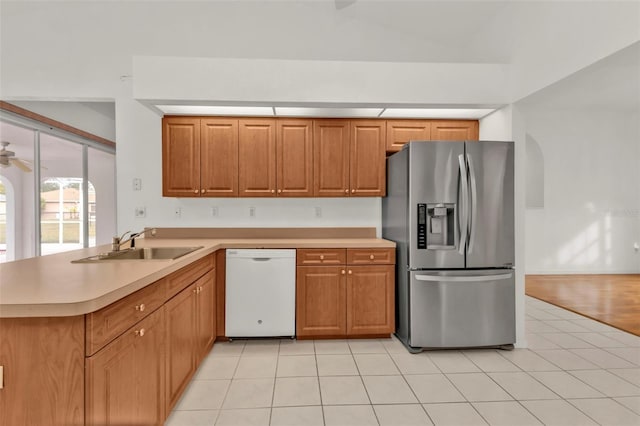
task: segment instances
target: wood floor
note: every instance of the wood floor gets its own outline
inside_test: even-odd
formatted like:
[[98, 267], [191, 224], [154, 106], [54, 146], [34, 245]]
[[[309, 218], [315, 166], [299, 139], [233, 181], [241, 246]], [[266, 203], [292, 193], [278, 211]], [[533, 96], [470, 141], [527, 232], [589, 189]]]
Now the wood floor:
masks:
[[640, 336], [640, 274], [622, 274], [618, 275], [527, 275], [525, 282], [527, 295], [545, 301], [634, 334]]

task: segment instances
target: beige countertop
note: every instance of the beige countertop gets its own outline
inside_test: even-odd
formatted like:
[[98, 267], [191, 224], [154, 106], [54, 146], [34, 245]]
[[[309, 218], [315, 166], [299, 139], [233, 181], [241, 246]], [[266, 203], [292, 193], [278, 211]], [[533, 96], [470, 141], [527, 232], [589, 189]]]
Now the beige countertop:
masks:
[[82, 315], [98, 310], [219, 249], [230, 248], [394, 248], [396, 243], [378, 238], [242, 238], [238, 239], [220, 238], [203, 239], [187, 238], [136, 239], [136, 247], [170, 247], [203, 246], [203, 248], [174, 260], [133, 260], [107, 261], [96, 263], [71, 263], [71, 261], [109, 251], [111, 246], [106, 245], [0, 264], [0, 317], [42, 317]]

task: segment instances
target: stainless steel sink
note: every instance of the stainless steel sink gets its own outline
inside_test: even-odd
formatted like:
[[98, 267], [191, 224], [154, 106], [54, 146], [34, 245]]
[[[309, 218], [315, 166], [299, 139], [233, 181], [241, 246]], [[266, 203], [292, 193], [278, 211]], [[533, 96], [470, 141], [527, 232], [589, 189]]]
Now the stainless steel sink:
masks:
[[133, 260], [173, 260], [197, 250], [203, 248], [203, 246], [195, 247], [146, 247], [106, 253], [88, 257], [72, 261], [72, 263], [90, 263], [110, 261]]

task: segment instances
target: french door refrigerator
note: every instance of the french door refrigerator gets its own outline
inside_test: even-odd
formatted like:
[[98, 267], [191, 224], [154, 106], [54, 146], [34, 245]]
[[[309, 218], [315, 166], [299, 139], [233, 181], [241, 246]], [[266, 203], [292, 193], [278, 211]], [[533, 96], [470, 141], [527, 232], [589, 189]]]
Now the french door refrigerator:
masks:
[[397, 242], [396, 293], [397, 336], [412, 353], [425, 349], [494, 346], [509, 348], [515, 341], [514, 204], [514, 158], [512, 142], [454, 142], [412, 141], [387, 159], [387, 195], [382, 202], [382, 237]]

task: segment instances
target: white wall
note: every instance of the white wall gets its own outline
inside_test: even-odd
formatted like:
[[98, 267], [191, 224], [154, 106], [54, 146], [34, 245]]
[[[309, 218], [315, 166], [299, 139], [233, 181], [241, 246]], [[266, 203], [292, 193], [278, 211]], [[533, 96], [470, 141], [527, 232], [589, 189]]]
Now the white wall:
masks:
[[526, 273], [640, 273], [639, 254], [633, 250], [633, 243], [640, 241], [640, 195], [638, 189], [640, 178], [640, 133], [638, 112], [604, 110], [562, 109], [553, 110], [543, 105], [523, 107], [527, 136], [536, 140], [541, 147], [544, 158], [544, 208], [526, 210]]

